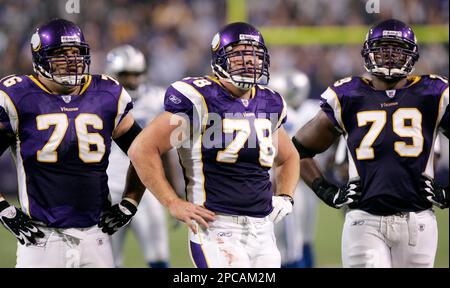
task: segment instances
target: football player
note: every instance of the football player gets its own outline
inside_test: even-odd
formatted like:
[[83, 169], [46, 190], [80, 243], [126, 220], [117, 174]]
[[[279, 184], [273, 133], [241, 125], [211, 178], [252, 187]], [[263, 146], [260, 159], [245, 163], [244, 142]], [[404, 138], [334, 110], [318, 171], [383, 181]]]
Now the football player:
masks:
[[[141, 126], [145, 126], [150, 120], [163, 111], [164, 89], [152, 85], [142, 84], [147, 67], [144, 55], [140, 50], [130, 45], [124, 45], [115, 48], [108, 52], [105, 73], [116, 78], [130, 94], [133, 101], [133, 108], [132, 113], [136, 122]], [[140, 202], [138, 211], [130, 224], [113, 235], [111, 240], [116, 268], [123, 266], [123, 246], [127, 229], [131, 228], [135, 234], [141, 246], [146, 263], [153, 268], [167, 268], [169, 259], [168, 234], [164, 208], [151, 193], [145, 193]], [[110, 161], [107, 171], [109, 188], [111, 192], [112, 203], [120, 202], [125, 185], [126, 173], [129, 163], [128, 157], [122, 151], [118, 145], [113, 144], [111, 148]]]
[[[347, 206], [351, 209], [346, 214], [342, 238], [342, 262], [344, 267], [433, 267], [437, 245], [437, 226], [432, 203], [442, 208], [448, 207], [448, 193], [433, 182], [433, 147], [439, 128], [448, 138], [448, 82], [444, 77], [433, 75], [412, 76], [414, 65], [419, 58], [417, 41], [412, 29], [403, 22], [392, 19], [384, 21], [369, 29], [362, 51], [365, 67], [374, 78], [350, 77], [337, 81], [322, 94], [322, 109], [315, 118], [298, 131], [293, 140], [300, 154], [302, 167], [302, 178], [325, 203], [334, 208]], [[326, 181], [312, 158], [327, 149], [341, 134], [346, 138], [349, 166], [349, 183], [344, 187], [339, 188]]]
[[[299, 156], [282, 126], [286, 119], [286, 105], [279, 94], [265, 87], [269, 79], [269, 56], [261, 33], [250, 24], [238, 22], [227, 25], [214, 36], [211, 44], [212, 66], [215, 76], [191, 77], [175, 82], [167, 89], [164, 103], [166, 112], [156, 117], [135, 140], [130, 149], [130, 156], [143, 182], [155, 195], [174, 217], [186, 223], [190, 228], [190, 250], [194, 264], [198, 267], [280, 267], [280, 256], [274, 236], [274, 224], [292, 211], [294, 189], [299, 177]], [[185, 172], [187, 201], [180, 199], [165, 178], [160, 155], [177, 146], [181, 164]], [[274, 197], [268, 171], [274, 164], [277, 168], [277, 191]]]
[[[275, 230], [277, 245], [281, 254], [281, 268], [312, 268], [314, 265], [313, 243], [314, 239], [318, 198], [303, 181], [299, 181], [296, 187], [294, 195], [294, 200], [296, 204], [293, 208], [293, 212], [287, 216], [275, 226]], [[287, 112], [289, 116], [284, 126], [286, 131], [290, 137], [294, 136], [297, 130], [311, 120], [320, 109], [319, 101], [314, 99], [308, 99], [310, 88], [310, 82], [308, 76], [304, 73], [296, 69], [287, 69], [287, 70], [272, 74], [270, 81], [270, 87], [273, 88], [283, 96], [287, 104]]]
[[31, 47], [34, 75], [13, 75], [3, 78], [0, 82], [0, 153], [10, 146], [17, 165], [20, 209], [11, 205], [0, 195], [0, 221], [19, 241], [16, 267], [114, 267], [109, 235], [128, 223], [137, 210], [137, 206], [145, 189], [131, 165], [128, 171], [127, 185], [120, 203], [112, 206], [108, 198], [109, 194], [106, 171], [112, 138], [125, 153], [141, 129], [128, 112], [132, 107], [131, 99], [126, 90], [115, 80], [107, 76], [89, 74], [90, 58], [89, 47], [80, 28], [72, 22], [61, 19], [55, 19], [39, 27], [31, 38]]

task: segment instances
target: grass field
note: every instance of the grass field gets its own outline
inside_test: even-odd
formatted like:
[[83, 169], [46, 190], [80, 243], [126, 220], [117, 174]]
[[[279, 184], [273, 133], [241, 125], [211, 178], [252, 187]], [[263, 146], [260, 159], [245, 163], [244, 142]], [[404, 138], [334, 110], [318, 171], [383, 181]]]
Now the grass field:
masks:
[[[317, 225], [317, 232], [315, 246], [317, 265], [319, 267], [340, 267], [341, 262], [340, 257], [341, 233], [343, 222], [343, 216], [341, 211], [328, 208], [322, 205], [319, 210], [319, 215]], [[187, 246], [187, 228], [181, 224], [179, 229], [170, 229], [170, 239], [171, 267], [193, 267], [189, 254]], [[449, 209], [443, 210], [438, 209], [436, 212], [438, 220], [439, 230], [439, 244], [436, 259], [435, 266], [449, 268]], [[15, 263], [15, 257], [16, 245], [15, 238], [7, 231], [1, 227], [0, 230], [0, 267], [13, 267]], [[125, 267], [146, 267], [146, 265], [136, 241], [132, 233], [128, 233], [126, 240]]]

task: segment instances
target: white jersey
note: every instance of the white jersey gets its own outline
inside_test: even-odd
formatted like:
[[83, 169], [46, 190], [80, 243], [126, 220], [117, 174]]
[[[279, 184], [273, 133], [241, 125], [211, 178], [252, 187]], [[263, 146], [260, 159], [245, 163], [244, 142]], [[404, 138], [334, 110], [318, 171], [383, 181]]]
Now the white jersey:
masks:
[[[282, 264], [291, 263], [302, 259], [303, 243], [311, 243], [313, 239], [316, 215], [317, 197], [301, 179], [295, 189], [294, 199], [295, 203], [293, 208], [293, 212], [285, 217], [282, 221], [275, 225], [277, 244], [281, 254]], [[320, 109], [319, 100], [305, 99], [299, 108], [295, 110], [289, 106], [287, 110], [287, 121], [283, 126], [290, 137], [294, 136], [296, 132], [315, 116]]]
[[[136, 91], [132, 91], [130, 94], [134, 100], [134, 106], [131, 113], [136, 121], [143, 129], [152, 119], [163, 111], [164, 90], [163, 88], [147, 85], [141, 85]], [[112, 199], [112, 203], [117, 203], [121, 198], [125, 186], [127, 170], [130, 162], [126, 154], [114, 143], [111, 146], [111, 152], [109, 160], [110, 163], [107, 170], [108, 178], [108, 183]], [[140, 96], [133, 97], [138, 94]]]
[[[151, 192], [146, 191], [143, 196], [139, 205], [138, 210], [131, 223], [111, 236], [115, 267], [121, 267], [123, 263], [123, 257], [122, 252], [127, 228], [131, 228], [135, 234], [141, 246], [145, 261], [148, 263], [157, 262], [168, 262], [169, 256], [167, 225], [164, 208], [154, 196]], [[148, 85], [141, 85], [134, 93], [130, 93], [135, 100], [132, 114], [136, 122], [143, 127], [154, 118], [163, 111], [164, 89]], [[122, 197], [126, 181], [126, 176], [130, 161], [125, 153], [114, 143], [111, 148], [110, 163], [107, 170], [108, 176], [108, 183], [113, 204], [119, 202]]]

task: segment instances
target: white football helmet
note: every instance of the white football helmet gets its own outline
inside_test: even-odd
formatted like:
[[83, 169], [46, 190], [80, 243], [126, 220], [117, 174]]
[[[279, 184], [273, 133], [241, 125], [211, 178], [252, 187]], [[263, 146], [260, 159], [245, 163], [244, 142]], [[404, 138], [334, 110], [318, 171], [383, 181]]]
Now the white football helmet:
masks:
[[272, 73], [269, 86], [279, 93], [285, 100], [288, 105], [293, 108], [298, 108], [305, 99], [308, 98], [310, 90], [310, 81], [307, 75], [301, 71], [293, 69], [280, 72]]
[[106, 64], [105, 73], [114, 77], [117, 77], [119, 73], [123, 72], [140, 73], [144, 73], [146, 70], [146, 63], [144, 55], [141, 51], [134, 47], [130, 45], [124, 45], [115, 48], [108, 52], [106, 60]]

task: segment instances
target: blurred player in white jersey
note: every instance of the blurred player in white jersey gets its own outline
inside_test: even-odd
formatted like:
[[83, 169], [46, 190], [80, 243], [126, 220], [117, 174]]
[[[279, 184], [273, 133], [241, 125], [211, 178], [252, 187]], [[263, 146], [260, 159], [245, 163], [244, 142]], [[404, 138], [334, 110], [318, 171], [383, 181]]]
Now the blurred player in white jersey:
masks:
[[[107, 55], [106, 73], [117, 78], [122, 85], [129, 91], [134, 103], [133, 115], [138, 123], [143, 126], [163, 110], [164, 89], [158, 87], [142, 84], [143, 76], [146, 71], [146, 62], [143, 53], [130, 45], [123, 45], [113, 49]], [[138, 212], [129, 226], [135, 234], [142, 248], [145, 261], [151, 268], [164, 268], [168, 267], [169, 254], [168, 250], [168, 234], [165, 213], [162, 206], [151, 193], [144, 193]], [[125, 185], [125, 177], [129, 162], [128, 158], [122, 153], [117, 145], [112, 145], [110, 159], [110, 164], [107, 170], [112, 203], [119, 201]], [[123, 264], [123, 247], [127, 228], [118, 231], [112, 238], [112, 243], [115, 265], [120, 268]]]
[[[318, 198], [303, 181], [299, 181], [295, 191], [294, 198], [295, 204], [292, 213], [286, 217], [275, 226], [277, 245], [281, 254], [282, 268], [310, 268], [314, 266], [314, 256], [312, 244], [314, 238]], [[284, 126], [287, 133], [291, 136], [306, 123], [313, 118], [320, 109], [319, 100], [307, 99], [310, 91], [310, 82], [307, 75], [300, 71], [293, 69], [274, 74], [271, 78], [270, 86], [280, 93], [285, 99], [288, 106], [287, 109], [289, 116]]]

